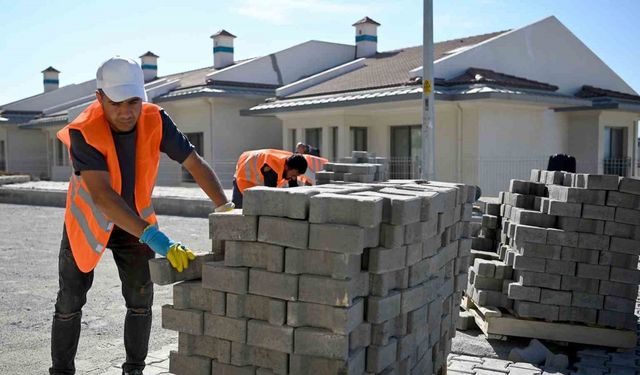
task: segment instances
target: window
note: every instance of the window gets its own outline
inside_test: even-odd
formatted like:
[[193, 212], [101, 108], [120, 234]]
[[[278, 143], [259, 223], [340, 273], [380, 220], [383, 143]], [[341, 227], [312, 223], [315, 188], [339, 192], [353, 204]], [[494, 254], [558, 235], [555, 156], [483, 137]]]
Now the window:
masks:
[[316, 148], [319, 150], [323, 149], [322, 148], [322, 128], [312, 128], [308, 129], [305, 129], [305, 144]]
[[4, 171], [6, 170], [6, 166], [5, 147], [5, 142], [4, 140], [0, 140], [0, 171]]
[[[202, 156], [204, 147], [203, 136], [203, 132], [199, 132], [195, 133], [184, 133], [190, 142], [195, 148], [195, 150], [198, 154]], [[182, 166], [182, 182], [195, 182], [193, 176]]]
[[296, 129], [289, 129], [289, 150], [293, 152], [295, 152], [298, 141], [297, 138], [297, 134]]
[[338, 127], [332, 127], [332, 142], [331, 157], [333, 161], [337, 161], [338, 159]]
[[421, 125], [413, 125], [409, 126], [397, 126], [391, 127], [391, 161], [390, 159], [391, 178], [398, 179], [403, 179], [418, 178], [420, 173], [421, 143]]
[[56, 161], [55, 165], [61, 167], [70, 165], [69, 164], [69, 156], [66, 147], [60, 140], [56, 139], [55, 143], [56, 147], [55, 152]]
[[368, 146], [367, 145], [367, 127], [351, 127], [350, 130], [351, 134], [352, 146], [352, 151], [367, 151]]
[[631, 160], [625, 157], [625, 128], [619, 128], [605, 127], [604, 142], [604, 151], [603, 170], [604, 174], [612, 174], [622, 176], [627, 176], [630, 174]]

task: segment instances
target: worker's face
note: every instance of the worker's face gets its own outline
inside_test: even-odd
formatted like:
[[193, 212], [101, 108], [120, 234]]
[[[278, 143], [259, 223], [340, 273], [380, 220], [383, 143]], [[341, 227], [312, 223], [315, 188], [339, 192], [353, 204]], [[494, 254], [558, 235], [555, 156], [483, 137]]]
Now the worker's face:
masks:
[[296, 153], [303, 154], [306, 152], [306, 147], [303, 145], [298, 145], [296, 149]]
[[132, 130], [135, 126], [141, 113], [142, 99], [136, 97], [120, 102], [115, 102], [110, 99], [104, 94], [99, 91], [95, 94], [102, 107], [106, 118], [111, 127], [118, 132], [126, 132]]
[[286, 179], [290, 179], [297, 178], [300, 174], [298, 170], [294, 169], [287, 169], [285, 173]]

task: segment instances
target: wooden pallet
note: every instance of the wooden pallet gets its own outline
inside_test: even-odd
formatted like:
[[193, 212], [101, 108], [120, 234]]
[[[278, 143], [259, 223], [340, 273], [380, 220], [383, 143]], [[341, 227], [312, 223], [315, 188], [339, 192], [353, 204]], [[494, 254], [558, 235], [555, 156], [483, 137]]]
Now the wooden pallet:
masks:
[[575, 324], [554, 322], [547, 322], [538, 320], [518, 318], [506, 311], [497, 308], [477, 306], [470, 298], [464, 296], [461, 305], [463, 309], [472, 313], [476, 324], [488, 339], [504, 339], [509, 336], [541, 339], [565, 342], [595, 345], [629, 349], [637, 347], [636, 332], [629, 330], [623, 330]]

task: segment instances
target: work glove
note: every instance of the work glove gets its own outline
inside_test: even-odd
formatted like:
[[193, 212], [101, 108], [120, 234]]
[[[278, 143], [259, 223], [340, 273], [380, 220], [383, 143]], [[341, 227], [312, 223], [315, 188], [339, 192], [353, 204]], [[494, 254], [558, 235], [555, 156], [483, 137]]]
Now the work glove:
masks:
[[155, 252], [163, 256], [165, 256], [172, 266], [174, 268], [179, 272], [188, 267], [188, 262], [195, 259], [195, 254], [189, 249], [171, 239], [157, 228], [157, 226], [149, 225], [144, 230], [139, 240], [142, 243], [146, 244]]
[[235, 204], [232, 202], [228, 202], [215, 208], [214, 212], [218, 213], [227, 212], [232, 210], [235, 208]]

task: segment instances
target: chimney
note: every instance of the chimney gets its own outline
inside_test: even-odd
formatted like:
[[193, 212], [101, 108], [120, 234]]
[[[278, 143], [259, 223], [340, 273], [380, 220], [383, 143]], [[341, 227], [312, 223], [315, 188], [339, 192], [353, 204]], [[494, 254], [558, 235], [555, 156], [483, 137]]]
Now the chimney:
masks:
[[59, 71], [54, 68], [50, 66], [46, 69], [42, 71], [43, 75], [44, 92], [47, 92], [55, 90], [59, 88], [59, 75], [60, 71]]
[[233, 39], [237, 37], [230, 33], [225, 30], [221, 30], [211, 36], [213, 40], [213, 48], [214, 64], [214, 68], [221, 69], [231, 65], [234, 63], [234, 56]]
[[150, 51], [147, 51], [146, 53], [140, 56], [141, 62], [141, 67], [143, 71], [144, 78], [144, 82], [148, 82], [157, 78], [157, 73], [158, 69], [157, 64], [157, 60], [159, 56], [156, 55]]
[[353, 24], [356, 29], [356, 35], [355, 39], [356, 43], [356, 58], [367, 57], [377, 54], [377, 27], [381, 25], [368, 17], [366, 17]]

